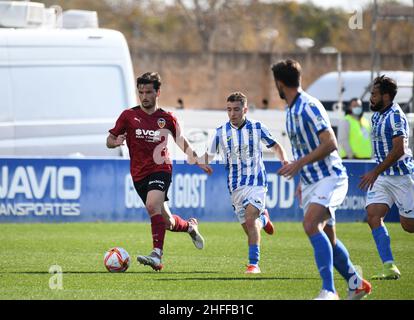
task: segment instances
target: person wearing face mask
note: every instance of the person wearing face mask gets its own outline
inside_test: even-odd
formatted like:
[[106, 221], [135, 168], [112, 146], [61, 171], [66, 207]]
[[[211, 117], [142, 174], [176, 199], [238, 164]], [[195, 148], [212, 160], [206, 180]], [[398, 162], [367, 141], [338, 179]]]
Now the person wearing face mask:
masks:
[[338, 141], [340, 148], [340, 154], [341, 158], [354, 159], [372, 159], [371, 127], [369, 122], [363, 115], [362, 101], [357, 98], [351, 99], [344, 119], [341, 123], [338, 129]]

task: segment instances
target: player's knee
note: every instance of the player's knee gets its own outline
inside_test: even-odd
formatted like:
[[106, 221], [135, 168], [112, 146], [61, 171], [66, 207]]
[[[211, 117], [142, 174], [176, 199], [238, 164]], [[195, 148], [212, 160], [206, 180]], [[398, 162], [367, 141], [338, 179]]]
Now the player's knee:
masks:
[[245, 222], [247, 229], [251, 230], [251, 229], [255, 228], [256, 224], [256, 219], [255, 219], [252, 217], [246, 217], [246, 221]]
[[153, 203], [147, 203], [146, 206], [146, 210], [147, 210], [149, 215], [152, 216], [156, 214], [160, 214], [161, 213], [161, 209], [157, 204]]
[[371, 228], [372, 229], [376, 228], [380, 226], [381, 226], [382, 221], [381, 217], [380, 217], [376, 215], [370, 214], [368, 212], [367, 217], [367, 222]]
[[310, 220], [305, 219], [303, 222], [303, 226], [305, 233], [309, 236], [310, 236], [318, 232], [319, 232], [318, 224], [317, 224]]

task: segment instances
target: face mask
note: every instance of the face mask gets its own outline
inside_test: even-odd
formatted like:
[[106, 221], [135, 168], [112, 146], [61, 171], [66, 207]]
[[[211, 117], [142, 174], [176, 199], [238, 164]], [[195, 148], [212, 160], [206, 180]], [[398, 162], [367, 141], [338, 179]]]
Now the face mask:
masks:
[[352, 110], [351, 110], [353, 115], [358, 116], [360, 116], [361, 115], [363, 110], [361, 106], [357, 106], [357, 107], [352, 108]]

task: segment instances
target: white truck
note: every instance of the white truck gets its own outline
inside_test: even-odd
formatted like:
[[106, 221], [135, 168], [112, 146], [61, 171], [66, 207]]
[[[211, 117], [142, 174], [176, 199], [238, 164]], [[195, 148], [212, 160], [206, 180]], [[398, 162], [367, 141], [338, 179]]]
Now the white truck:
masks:
[[99, 28], [96, 12], [76, 10], [61, 12], [58, 7], [46, 8], [43, 4], [34, 2], [0, 1], [0, 156], [83, 156], [112, 156], [120, 155], [121, 149], [107, 149], [105, 143], [108, 129], [112, 127], [118, 115], [127, 107], [136, 105], [135, 81], [131, 59], [127, 43], [123, 35], [118, 31]]

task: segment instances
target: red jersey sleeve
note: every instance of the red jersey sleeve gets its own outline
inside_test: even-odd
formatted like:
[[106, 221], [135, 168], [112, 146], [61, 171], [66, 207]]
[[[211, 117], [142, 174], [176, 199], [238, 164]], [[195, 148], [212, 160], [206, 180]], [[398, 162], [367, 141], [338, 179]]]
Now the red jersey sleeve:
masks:
[[114, 128], [113, 128], [108, 131], [115, 136], [118, 136], [126, 132], [126, 114], [127, 110], [123, 111], [117, 120]]

